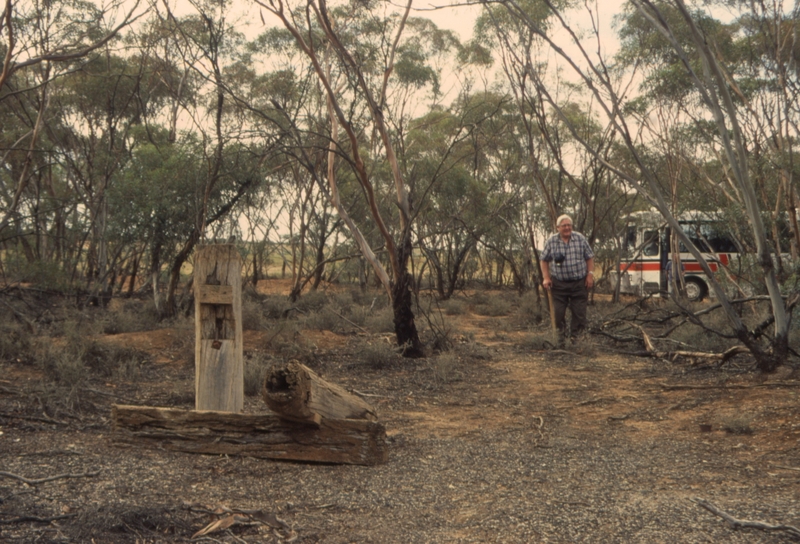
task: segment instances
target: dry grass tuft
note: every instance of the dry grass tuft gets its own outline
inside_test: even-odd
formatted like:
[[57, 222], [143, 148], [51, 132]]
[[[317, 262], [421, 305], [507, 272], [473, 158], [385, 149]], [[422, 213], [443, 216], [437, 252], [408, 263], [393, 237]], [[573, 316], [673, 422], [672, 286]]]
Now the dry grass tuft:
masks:
[[723, 419], [720, 425], [722, 429], [731, 434], [742, 435], [750, 435], [754, 434], [752, 420], [749, 416], [743, 415], [735, 415]]
[[361, 345], [357, 357], [362, 364], [372, 369], [377, 370], [386, 369], [403, 361], [398, 348], [380, 339], [376, 339], [372, 341], [366, 341]]
[[244, 392], [246, 396], [259, 396], [267, 373], [273, 361], [271, 357], [262, 351], [253, 351], [244, 353]]

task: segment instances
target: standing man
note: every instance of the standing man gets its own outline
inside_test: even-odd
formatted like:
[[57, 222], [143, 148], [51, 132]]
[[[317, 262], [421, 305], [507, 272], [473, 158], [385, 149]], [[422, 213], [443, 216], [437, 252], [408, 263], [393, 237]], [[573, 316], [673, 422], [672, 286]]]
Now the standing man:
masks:
[[594, 268], [593, 252], [586, 238], [581, 234], [572, 230], [573, 221], [568, 215], [562, 215], [556, 220], [557, 232], [546, 241], [541, 257], [543, 280], [543, 288], [551, 290], [554, 308], [556, 325], [560, 338], [564, 338], [566, 326], [566, 311], [569, 306], [571, 314], [570, 336], [574, 339], [587, 325], [588, 291], [594, 284], [593, 272]]

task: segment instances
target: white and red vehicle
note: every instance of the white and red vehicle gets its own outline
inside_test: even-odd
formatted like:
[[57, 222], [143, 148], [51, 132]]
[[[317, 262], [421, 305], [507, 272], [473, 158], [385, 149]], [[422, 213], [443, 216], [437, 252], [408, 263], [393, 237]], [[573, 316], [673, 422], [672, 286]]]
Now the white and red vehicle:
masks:
[[[658, 295], [668, 293], [672, 287], [671, 276], [674, 268], [680, 271], [686, 294], [690, 300], [699, 301], [713, 293], [709, 289], [706, 275], [693, 255], [680, 242], [677, 254], [672, 251], [672, 233], [661, 215], [655, 211], [643, 211], [631, 214], [628, 219], [619, 267], [621, 292], [640, 295], [653, 294]], [[679, 216], [678, 221], [684, 231], [703, 254], [713, 273], [719, 271], [721, 266], [727, 267], [739, 258], [739, 251], [733, 238], [726, 234], [722, 224], [701, 212], [687, 212]], [[680, 265], [672, 266], [674, 256]]]

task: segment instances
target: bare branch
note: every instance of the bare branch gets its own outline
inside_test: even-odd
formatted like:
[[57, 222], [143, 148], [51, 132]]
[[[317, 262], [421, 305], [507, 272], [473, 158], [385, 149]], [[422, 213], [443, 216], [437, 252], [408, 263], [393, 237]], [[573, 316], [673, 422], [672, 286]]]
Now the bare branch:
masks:
[[800, 528], [789, 525], [773, 525], [758, 521], [745, 520], [736, 518], [720, 509], [712, 503], [704, 499], [694, 498], [690, 500], [713, 514], [722, 518], [730, 524], [734, 529], [745, 528], [752, 528], [772, 532], [786, 532], [796, 537], [800, 537]]
[[29, 485], [36, 485], [60, 479], [84, 478], [97, 476], [102, 471], [98, 470], [93, 472], [87, 472], [76, 474], [70, 474], [66, 473], [38, 479], [31, 479], [9, 472], [0, 471], [0, 476], [17, 480]]

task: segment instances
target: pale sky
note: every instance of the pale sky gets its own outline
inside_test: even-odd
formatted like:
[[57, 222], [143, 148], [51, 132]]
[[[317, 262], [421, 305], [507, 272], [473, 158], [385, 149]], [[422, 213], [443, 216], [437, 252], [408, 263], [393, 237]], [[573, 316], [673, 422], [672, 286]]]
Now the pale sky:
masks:
[[[429, 18], [441, 28], [455, 31], [462, 41], [470, 39], [475, 19], [480, 12], [481, 6], [457, 5], [453, 7], [446, 7], [451, 3], [446, 0], [435, 2], [428, 0], [416, 0], [412, 6], [412, 16]], [[616, 48], [616, 40], [611, 27], [614, 15], [620, 12], [623, 4], [628, 0], [599, 0], [598, 17], [601, 36], [605, 36], [604, 46], [608, 45], [612, 50]], [[249, 27], [246, 32], [247, 36], [256, 36], [266, 28], [261, 22], [258, 5], [249, 0], [239, 0], [233, 5], [237, 6], [230, 13], [244, 13], [242, 20]], [[581, 6], [579, 10], [573, 14], [572, 20], [581, 24], [588, 24], [589, 19], [585, 12], [585, 7]], [[189, 3], [171, 0], [170, 4], [177, 7], [180, 13], [181, 8], [188, 11], [192, 9]], [[277, 20], [269, 14], [262, 10], [267, 25], [277, 24]], [[401, 6], [399, 0], [392, 3]], [[592, 0], [588, 2], [595, 9]]]

